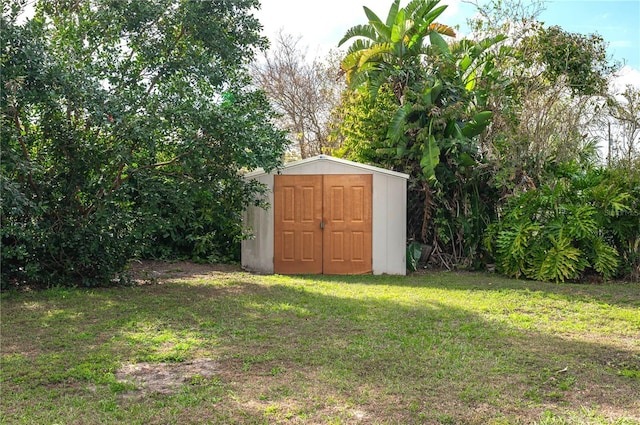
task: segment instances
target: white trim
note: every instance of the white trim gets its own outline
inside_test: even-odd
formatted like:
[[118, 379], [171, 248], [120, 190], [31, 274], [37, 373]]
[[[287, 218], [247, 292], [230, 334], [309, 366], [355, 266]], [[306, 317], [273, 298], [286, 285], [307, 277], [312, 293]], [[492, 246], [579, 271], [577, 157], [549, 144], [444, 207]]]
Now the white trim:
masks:
[[[338, 163], [363, 169], [369, 171], [406, 179], [409, 179], [410, 175], [370, 165], [355, 162], [339, 158], [332, 157], [327, 155], [319, 155], [316, 156], [289, 163], [283, 165], [282, 169], [294, 168], [311, 162], [320, 161], [330, 161]], [[257, 169], [244, 175], [244, 177], [254, 177], [267, 174], [263, 169]], [[278, 173], [275, 169], [274, 173]]]

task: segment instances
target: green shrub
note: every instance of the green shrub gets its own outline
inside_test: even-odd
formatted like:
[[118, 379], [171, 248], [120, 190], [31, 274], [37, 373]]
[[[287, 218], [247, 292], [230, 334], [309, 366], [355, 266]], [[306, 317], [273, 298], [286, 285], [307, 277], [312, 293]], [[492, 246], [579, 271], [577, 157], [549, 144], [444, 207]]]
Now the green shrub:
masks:
[[241, 235], [241, 209], [252, 201], [258, 188], [243, 181], [239, 172], [261, 167], [270, 170], [280, 164], [288, 141], [272, 124], [274, 113], [264, 93], [251, 88], [247, 67], [257, 51], [266, 48], [266, 39], [260, 35], [260, 23], [251, 16], [251, 2], [108, 2], [84, 1], [72, 6], [45, 1], [33, 2], [33, 14], [23, 13], [24, 1], [2, 9], [0, 46], [0, 143], [1, 223], [1, 284], [93, 285], [114, 283], [132, 255], [217, 261], [237, 258]]
[[606, 279], [632, 274], [633, 261], [637, 261], [640, 232], [640, 219], [637, 193], [629, 190], [633, 185], [629, 178], [613, 170], [591, 170], [586, 172], [557, 178], [546, 183], [542, 187], [525, 192], [513, 197], [503, 206], [500, 220], [490, 226], [486, 234], [485, 244], [495, 256], [497, 269], [508, 276], [560, 282], [578, 279], [589, 273], [594, 273]]

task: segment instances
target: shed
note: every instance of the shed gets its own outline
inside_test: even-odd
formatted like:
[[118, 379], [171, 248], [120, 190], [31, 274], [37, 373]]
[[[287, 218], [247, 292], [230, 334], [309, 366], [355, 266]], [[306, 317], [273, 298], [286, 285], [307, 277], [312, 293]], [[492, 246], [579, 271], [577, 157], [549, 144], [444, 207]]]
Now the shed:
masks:
[[252, 206], [244, 214], [244, 227], [255, 236], [242, 242], [241, 255], [242, 266], [247, 270], [265, 273], [292, 274], [383, 274], [406, 275], [406, 186], [409, 175], [372, 166], [323, 155], [313, 157], [286, 164], [275, 173], [266, 173], [260, 169], [248, 174], [244, 178], [257, 180], [268, 187], [268, 209]]

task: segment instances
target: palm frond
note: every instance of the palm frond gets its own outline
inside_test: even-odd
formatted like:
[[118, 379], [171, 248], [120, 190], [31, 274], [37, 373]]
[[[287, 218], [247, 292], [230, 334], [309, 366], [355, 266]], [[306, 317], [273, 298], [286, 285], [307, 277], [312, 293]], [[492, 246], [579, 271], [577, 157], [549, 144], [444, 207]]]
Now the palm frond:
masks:
[[348, 76], [347, 83], [350, 88], [354, 88], [362, 86], [366, 83], [370, 77], [367, 73], [368, 72], [353, 72]]
[[446, 35], [452, 37], [456, 37], [456, 34], [453, 28], [448, 26], [444, 24], [436, 23], [430, 23], [428, 27], [430, 31], [433, 31], [443, 35]]
[[393, 45], [389, 43], [379, 43], [375, 44], [368, 49], [363, 51], [363, 53], [358, 62], [358, 67], [363, 66], [366, 62], [375, 61], [381, 59], [383, 55], [388, 53], [393, 50]]
[[428, 13], [440, 0], [430, 0], [426, 2], [423, 0], [413, 0], [404, 8], [409, 16], [421, 17]]
[[422, 18], [422, 23], [427, 25], [428, 26], [435, 21], [436, 18], [442, 14], [447, 7], [446, 5], [438, 7], [432, 10]]
[[411, 111], [411, 105], [406, 105], [403, 107], [399, 108], [394, 115], [389, 126], [387, 134], [387, 138], [394, 143], [396, 143], [404, 133], [405, 128], [404, 127], [408, 113]]
[[355, 52], [364, 51], [368, 49], [374, 44], [372, 41], [363, 39], [356, 39], [350, 46], [347, 50], [346, 55], [349, 55], [355, 53]]
[[[375, 103], [381, 86], [387, 81], [386, 75], [380, 72], [376, 72], [377, 69], [369, 74], [369, 81], [368, 79], [369, 87], [369, 94], [372, 104]], [[373, 67], [373, 64], [370, 65]]]
[[347, 31], [341, 40], [339, 41], [338, 46], [340, 46], [349, 40], [356, 37], [361, 37], [366, 38], [372, 40], [377, 40], [377, 34], [374, 28], [367, 24], [365, 25], [358, 25], [354, 26], [347, 30]]
[[340, 65], [342, 70], [348, 73], [349, 71], [357, 68], [360, 58], [365, 50], [359, 50], [345, 56]]

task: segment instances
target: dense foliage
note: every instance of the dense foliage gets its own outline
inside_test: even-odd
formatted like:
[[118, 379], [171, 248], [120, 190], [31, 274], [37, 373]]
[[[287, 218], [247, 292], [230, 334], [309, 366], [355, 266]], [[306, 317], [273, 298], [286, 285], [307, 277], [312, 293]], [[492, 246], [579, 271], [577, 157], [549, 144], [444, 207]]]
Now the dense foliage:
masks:
[[562, 281], [581, 278], [591, 274], [598, 274], [606, 279], [626, 275], [638, 276], [640, 233], [640, 200], [639, 196], [640, 180], [628, 181], [619, 172], [595, 169], [587, 170], [566, 166], [548, 179], [541, 187], [528, 190], [509, 199], [504, 206], [501, 220], [491, 225], [487, 235], [487, 242], [491, 251], [495, 253], [497, 269], [507, 275], [549, 281]]
[[229, 259], [238, 257], [238, 238], [242, 237], [240, 214], [259, 188], [240, 179], [240, 169], [273, 168], [279, 164], [287, 141], [271, 124], [271, 110], [263, 93], [249, 88], [246, 68], [258, 49], [266, 47], [266, 40], [259, 35], [260, 26], [250, 10], [258, 5], [257, 0], [223, 0], [212, 2], [83, 0], [71, 2], [37, 2], [33, 17], [21, 16], [21, 2], [3, 2], [0, 58], [2, 85], [1, 186], [2, 194], [2, 283], [39, 282], [50, 284], [100, 284], [115, 278], [132, 256], [208, 259]]
[[488, 92], [497, 83], [491, 50], [503, 37], [494, 37], [477, 42], [470, 40], [449, 43], [440, 35], [454, 36], [450, 27], [433, 22], [444, 9], [437, 1], [414, 1], [400, 9], [397, 0], [392, 5], [386, 20], [382, 21], [372, 12], [365, 8], [371, 23], [367, 26], [356, 26], [347, 32], [345, 40], [356, 37], [341, 65], [356, 94], [346, 95], [340, 114], [345, 119], [336, 132], [343, 144], [338, 153], [354, 160], [374, 163], [410, 174], [408, 205], [408, 235], [411, 240], [430, 245], [443, 264], [452, 265], [467, 262], [477, 253], [484, 227], [493, 218], [494, 190], [487, 184], [489, 177], [482, 165], [483, 159], [474, 140], [488, 125], [492, 113], [484, 109]]
[[[544, 27], [520, 0], [489, 1], [475, 23], [473, 40], [457, 39], [453, 29], [436, 21], [447, 7], [434, 0], [393, 1], [384, 20], [365, 7], [367, 23], [349, 29], [340, 44], [351, 42], [340, 64], [347, 85], [340, 107], [328, 113], [340, 83], [323, 81], [331, 64], [298, 65], [305, 57], [283, 43], [286, 55], [258, 84], [278, 87], [267, 96], [250, 82], [248, 67], [267, 44], [252, 13], [259, 0], [219, 0], [199, 3], [177, 0], [87, 0], [35, 1], [33, 14], [24, 12], [27, 0], [3, 1], [0, 40], [1, 135], [0, 194], [2, 285], [29, 283], [94, 285], [117, 280], [131, 257], [223, 261], [238, 259], [242, 231], [241, 212], [263, 188], [240, 177], [241, 171], [259, 168], [274, 169], [284, 157], [287, 140], [274, 126], [273, 104], [299, 125], [287, 127], [304, 156], [339, 145], [333, 154], [409, 173], [407, 233], [415, 258], [428, 257], [437, 267], [483, 267], [494, 262], [504, 274], [554, 281], [577, 279], [593, 274], [603, 278], [640, 277], [639, 91], [631, 87], [615, 94], [607, 83], [615, 67], [609, 64], [603, 39]], [[608, 128], [608, 169], [593, 161], [604, 128]], [[290, 97], [290, 93], [302, 94], [288, 111], [274, 96]], [[329, 122], [335, 125], [330, 139], [325, 130]]]
[[[494, 1], [494, 13], [504, 18], [501, 25], [483, 10], [484, 21], [475, 23], [475, 40], [442, 38], [455, 35], [449, 27], [433, 22], [445, 10], [437, 1], [413, 0], [404, 9], [394, 0], [385, 21], [365, 7], [369, 23], [349, 29], [342, 42], [353, 40], [341, 64], [350, 88], [336, 114], [342, 118], [334, 135], [341, 143], [338, 155], [409, 173], [407, 231], [412, 253], [418, 241], [431, 256], [431, 263], [441, 267], [485, 267], [495, 261], [499, 270], [509, 275], [561, 282], [594, 273], [606, 279], [638, 274], [640, 220], [637, 202], [638, 181], [630, 173], [594, 166], [598, 132], [602, 133], [603, 122], [600, 116], [606, 105], [618, 115], [611, 115], [625, 125], [626, 153], [635, 150], [637, 114], [633, 97], [627, 96], [619, 105], [608, 92], [608, 77], [615, 67], [609, 64], [602, 38], [569, 33], [557, 27], [546, 28], [534, 18], [508, 15], [529, 9]], [[619, 163], [630, 164], [637, 160], [630, 157]]]

